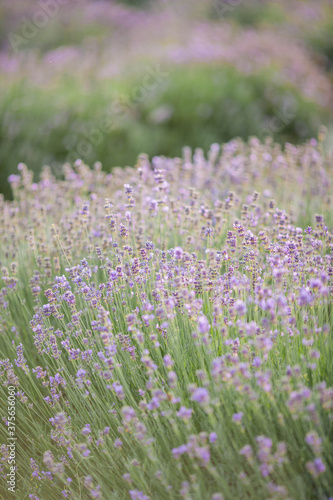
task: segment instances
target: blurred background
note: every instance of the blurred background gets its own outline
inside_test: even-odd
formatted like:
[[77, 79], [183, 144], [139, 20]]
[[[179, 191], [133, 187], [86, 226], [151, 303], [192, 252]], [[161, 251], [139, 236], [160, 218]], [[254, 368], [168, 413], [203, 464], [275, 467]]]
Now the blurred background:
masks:
[[164, 0], [0, 0], [0, 191], [10, 198], [9, 175], [17, 173], [17, 164], [22, 162], [35, 172], [36, 181], [43, 165], [49, 165], [55, 176], [61, 176], [61, 164], [80, 158], [91, 167], [98, 160], [108, 172], [115, 166], [134, 165], [139, 154], [181, 156], [182, 146], [200, 147], [206, 150], [214, 142], [222, 143], [238, 136], [245, 139], [254, 135], [263, 140], [271, 136], [277, 141], [299, 143], [318, 135], [318, 129], [323, 124], [329, 128], [325, 147], [333, 149], [333, 0]]

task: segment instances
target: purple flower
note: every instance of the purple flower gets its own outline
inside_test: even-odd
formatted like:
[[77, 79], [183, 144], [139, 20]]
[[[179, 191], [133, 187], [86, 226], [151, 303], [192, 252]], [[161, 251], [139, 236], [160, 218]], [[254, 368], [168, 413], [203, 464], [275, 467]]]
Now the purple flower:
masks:
[[141, 491], [137, 490], [130, 490], [129, 492], [131, 499], [132, 500], [150, 500], [150, 498]]
[[190, 485], [188, 481], [183, 481], [182, 483], [182, 487], [179, 492], [179, 493], [182, 497], [183, 498], [187, 497], [188, 494], [190, 490]]
[[196, 447], [195, 451], [197, 456], [202, 462], [207, 463], [210, 461], [210, 452], [208, 448], [202, 447]]
[[182, 259], [183, 255], [183, 249], [180, 247], [175, 247], [174, 250], [174, 258], [178, 260]]
[[157, 397], [153, 397], [150, 402], [150, 403], [147, 404], [147, 409], [149, 410], [153, 410], [159, 408], [160, 405], [159, 400]]
[[254, 358], [252, 364], [252, 366], [257, 367], [259, 367], [261, 364], [261, 358], [257, 356], [255, 357]]
[[117, 396], [120, 400], [123, 400], [125, 397], [123, 390], [123, 386], [117, 382], [116, 382], [112, 384], [112, 386]]
[[77, 445], [77, 449], [79, 450], [83, 457], [88, 457], [91, 452], [88, 448], [86, 444], [84, 443]]
[[241, 422], [243, 416], [243, 412], [241, 412], [233, 414], [232, 419], [235, 423], [237, 423]]
[[172, 453], [175, 457], [177, 460], [182, 454], [187, 453], [188, 449], [186, 444], [184, 444], [177, 448], [173, 448], [172, 451]]
[[26, 360], [23, 355], [23, 344], [21, 343], [16, 347], [17, 355], [17, 359], [14, 359], [16, 366], [20, 367], [27, 373], [29, 372], [29, 368], [26, 365]]
[[210, 443], [214, 443], [217, 439], [217, 434], [214, 432], [213, 432], [209, 434], [209, 439]]
[[196, 389], [195, 389], [192, 395], [192, 400], [199, 403], [200, 404], [208, 404], [210, 400], [210, 396], [208, 390], [204, 388], [198, 388]]
[[210, 327], [210, 325], [207, 318], [203, 315], [198, 318], [198, 328], [200, 333], [203, 334], [207, 333], [209, 331]]
[[307, 444], [309, 444], [312, 448], [315, 454], [319, 454], [321, 450], [322, 439], [321, 439], [315, 431], [314, 431], [307, 433], [305, 440]]
[[170, 371], [168, 374], [168, 381], [171, 388], [175, 388], [176, 387], [177, 379], [177, 375], [174, 371]]
[[309, 287], [312, 289], [318, 289], [322, 287], [322, 283], [320, 279], [321, 278], [311, 278], [309, 282]]
[[272, 441], [271, 439], [266, 437], [267, 436], [258, 436], [256, 439], [257, 443], [258, 443], [260, 448], [263, 449], [271, 449], [272, 445]]
[[268, 464], [264, 463], [262, 464], [261, 464], [259, 468], [262, 476], [265, 477], [269, 476], [270, 472], [270, 466]]
[[90, 490], [90, 494], [92, 498], [96, 498], [94, 499], [100, 500], [102, 497], [100, 490], [100, 486], [98, 485], [97, 487]]
[[117, 448], [121, 448], [122, 446], [122, 442], [118, 437], [114, 442], [114, 446]]
[[128, 422], [129, 422], [136, 417], [136, 415], [135, 411], [132, 407], [128, 406], [124, 406], [121, 410], [122, 413], [125, 421]]
[[21, 176], [20, 175], [12, 174], [8, 177], [8, 181], [10, 184], [14, 183], [18, 184], [20, 182], [21, 178]]
[[234, 304], [235, 309], [238, 313], [240, 316], [244, 316], [246, 314], [247, 310], [245, 303], [241, 300], [236, 300], [235, 305]]
[[165, 355], [163, 359], [164, 361], [164, 363], [167, 369], [171, 369], [174, 364], [174, 362], [169, 354]]
[[307, 290], [303, 288], [300, 292], [299, 295], [298, 304], [301, 306], [305, 306], [311, 304], [311, 303], [313, 300], [312, 296]]
[[83, 427], [82, 431], [81, 431], [84, 436], [85, 436], [91, 433], [91, 427], [90, 429], [91, 425], [89, 424], [87, 424]]
[[242, 455], [249, 460], [250, 459], [251, 459], [253, 455], [253, 451], [251, 446], [250, 445], [246, 445], [238, 452]]
[[188, 421], [191, 417], [193, 410], [187, 408], [183, 406], [177, 411], [177, 416], [184, 420], [184, 421]]
[[322, 461], [320, 457], [316, 457], [313, 462], [308, 462], [306, 465], [307, 470], [315, 477], [317, 477], [321, 474], [325, 472], [326, 468], [325, 464]]

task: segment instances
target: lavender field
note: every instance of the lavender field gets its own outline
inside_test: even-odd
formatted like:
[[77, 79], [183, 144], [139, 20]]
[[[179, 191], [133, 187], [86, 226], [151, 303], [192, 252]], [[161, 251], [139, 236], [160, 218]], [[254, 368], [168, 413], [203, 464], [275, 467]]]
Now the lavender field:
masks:
[[[222, 499], [332, 499], [333, 490], [332, 423], [333, 408], [332, 339], [332, 157], [322, 151], [323, 130], [319, 142], [314, 139], [299, 147], [287, 145], [284, 152], [273, 142], [234, 140], [220, 147], [213, 143], [206, 158], [201, 151], [184, 148], [182, 158], [140, 156], [135, 167], [104, 173], [98, 163], [91, 169], [80, 160], [73, 166], [64, 164], [64, 180], [56, 180], [46, 168], [39, 183], [33, 183], [31, 173], [23, 163], [10, 179], [14, 194], [14, 202], [2, 201], [1, 359], [2, 408], [7, 408], [7, 392], [16, 396], [16, 498], [43, 499]], [[8, 498], [6, 478], [9, 449], [6, 445], [6, 426], [1, 427], [2, 498]]]
[[0, 7], [0, 386], [0, 500], [333, 500], [333, 105], [333, 10], [331, 1], [201, 0], [39, 0], [2, 0]]

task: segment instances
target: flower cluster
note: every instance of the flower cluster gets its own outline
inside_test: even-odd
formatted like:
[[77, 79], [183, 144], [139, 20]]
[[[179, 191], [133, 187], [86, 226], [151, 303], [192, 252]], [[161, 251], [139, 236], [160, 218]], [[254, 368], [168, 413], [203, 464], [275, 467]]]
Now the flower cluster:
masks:
[[[305, 498], [299, 483], [303, 484], [308, 497], [328, 499], [332, 485], [332, 431], [333, 390], [331, 386], [333, 241], [330, 213], [332, 172], [320, 142], [314, 140], [300, 147], [287, 146], [285, 153], [276, 145], [251, 139], [247, 145], [238, 140], [224, 145], [220, 154], [215, 144], [206, 158], [201, 150], [184, 149], [183, 158], [149, 158], [141, 155], [135, 168], [115, 169], [110, 175], [79, 162], [64, 166], [64, 179], [56, 181], [46, 169], [39, 183], [33, 183], [25, 166], [20, 167], [21, 176], [15, 180], [13, 203], [1, 201], [3, 238], [1, 291], [0, 384], [15, 387], [18, 403], [21, 449], [30, 454], [26, 465], [20, 463], [21, 482], [30, 498], [108, 498], [161, 499]], [[6, 478], [9, 449], [1, 446], [0, 474]], [[308, 209], [320, 208], [305, 224]], [[311, 195], [308, 207], [303, 203]]]

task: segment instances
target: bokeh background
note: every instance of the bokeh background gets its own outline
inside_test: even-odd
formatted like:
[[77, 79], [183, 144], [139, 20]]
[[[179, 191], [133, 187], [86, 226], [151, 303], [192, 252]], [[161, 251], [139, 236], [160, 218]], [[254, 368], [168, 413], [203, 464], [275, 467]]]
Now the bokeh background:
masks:
[[48, 165], [55, 175], [61, 176], [61, 164], [80, 158], [90, 166], [99, 160], [107, 172], [115, 166], [135, 165], [138, 154], [179, 156], [184, 145], [206, 149], [214, 142], [220, 143], [238, 137], [258, 136], [263, 142], [271, 137], [283, 144], [287, 142], [299, 143], [316, 136], [321, 125], [325, 125], [328, 130], [325, 148], [333, 149], [333, 0], [176, 0], [131, 0], [126, 1], [84, 0], [2, 0], [0, 6], [0, 191], [10, 198], [8, 176], [17, 172], [17, 166], [21, 161], [34, 171], [36, 178], [44, 165]]

